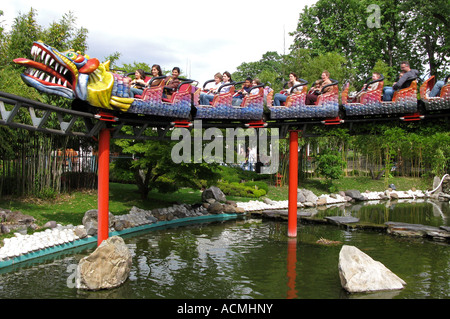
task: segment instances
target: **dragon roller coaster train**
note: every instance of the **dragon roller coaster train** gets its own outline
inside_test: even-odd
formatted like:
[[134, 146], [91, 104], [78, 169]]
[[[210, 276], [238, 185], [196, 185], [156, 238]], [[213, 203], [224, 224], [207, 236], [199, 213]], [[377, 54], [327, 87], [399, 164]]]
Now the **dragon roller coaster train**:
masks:
[[[130, 96], [131, 80], [129, 74], [121, 75], [110, 70], [108, 61], [101, 64], [98, 59], [83, 55], [72, 50], [61, 52], [37, 40], [32, 46], [31, 53], [33, 60], [18, 58], [13, 62], [28, 67], [21, 76], [26, 84], [48, 94], [54, 94], [73, 100], [73, 108], [83, 106], [94, 112], [102, 111], [113, 114], [134, 114], [138, 116], [146, 115], [156, 119], [170, 119], [184, 123], [197, 119], [226, 121], [231, 120], [247, 121], [251, 127], [264, 127], [291, 120], [321, 120], [325, 124], [339, 124], [347, 120], [364, 117], [399, 117], [403, 120], [421, 120], [425, 115], [450, 113], [450, 85], [447, 77], [438, 97], [429, 98], [428, 94], [436, 82], [434, 75], [420, 85], [420, 98], [417, 97], [418, 79], [411, 81], [409, 87], [396, 91], [392, 100], [388, 102], [382, 101], [382, 92], [384, 84], [384, 77], [368, 83], [379, 82], [375, 90], [361, 90], [358, 104], [349, 96], [349, 83], [345, 84], [341, 93], [341, 103], [339, 103], [339, 90], [337, 81], [333, 79], [326, 93], [320, 94], [314, 105], [305, 105], [308, 81], [300, 79], [299, 89], [288, 97], [281, 106], [273, 106], [273, 90], [264, 97], [264, 83], [253, 87], [259, 93], [246, 96], [239, 106], [232, 105], [232, 100], [237, 86], [244, 82], [231, 82], [221, 86], [209, 105], [200, 105], [200, 95], [210, 81], [205, 82], [204, 87], [197, 87], [198, 81], [183, 78], [170, 97], [166, 99], [163, 94], [166, 76], [154, 77], [151, 81], [159, 80], [159, 84], [145, 88], [142, 94], [134, 97]], [[227, 86], [231, 87], [226, 90], [221, 90]]]

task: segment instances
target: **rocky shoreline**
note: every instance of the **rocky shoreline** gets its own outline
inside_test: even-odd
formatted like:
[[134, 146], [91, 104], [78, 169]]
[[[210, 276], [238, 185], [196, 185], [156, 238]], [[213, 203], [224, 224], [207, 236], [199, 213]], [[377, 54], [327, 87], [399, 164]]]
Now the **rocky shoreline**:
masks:
[[[27, 228], [38, 230], [33, 217], [16, 212], [5, 210], [0, 211], [8, 222], [4, 223], [4, 229], [9, 226], [14, 226], [14, 237], [4, 239], [2, 248], [0, 246], [0, 262], [5, 260], [23, 255], [29, 253], [59, 245], [65, 244], [88, 237], [96, 236], [98, 225], [97, 221], [98, 213], [96, 209], [86, 211], [82, 221], [82, 225], [69, 225], [63, 226], [53, 221], [46, 224], [41, 231], [37, 231], [32, 234], [27, 234]], [[215, 210], [208, 209], [211, 205], [192, 205], [182, 204], [176, 205], [166, 208], [161, 208], [150, 210], [145, 210], [135, 207], [132, 208], [128, 214], [120, 215], [114, 215], [109, 212], [109, 224], [110, 232], [120, 231], [145, 225], [149, 225], [164, 221], [170, 221], [182, 218], [191, 217], [195, 217], [226, 213], [237, 213], [238, 209], [236, 203], [230, 202], [221, 205], [222, 209], [220, 211], [215, 204]]]
[[[307, 208], [330, 205], [336, 204], [373, 201], [410, 199], [427, 198], [434, 198], [419, 190], [397, 191], [390, 188], [383, 192], [373, 192], [367, 191], [362, 193], [357, 190], [342, 191], [335, 194], [327, 194], [316, 196], [312, 191], [305, 189], [297, 189], [297, 208]], [[288, 207], [288, 200], [282, 201], [273, 201], [265, 197], [262, 201], [250, 201], [246, 203], [239, 203], [238, 207], [242, 207], [246, 211], [255, 211], [267, 209], [283, 209]]]

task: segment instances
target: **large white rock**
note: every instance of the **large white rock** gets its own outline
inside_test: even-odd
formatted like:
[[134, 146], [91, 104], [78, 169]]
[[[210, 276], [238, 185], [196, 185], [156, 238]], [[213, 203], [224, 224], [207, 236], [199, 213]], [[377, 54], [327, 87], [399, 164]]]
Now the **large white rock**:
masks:
[[379, 262], [374, 260], [369, 256], [353, 246], [344, 245], [341, 250], [339, 256], [339, 262], [338, 266], [340, 279], [342, 287], [349, 292], [353, 293], [358, 292], [367, 292], [385, 290], [394, 290], [403, 289], [406, 284], [404, 281]]
[[122, 238], [118, 236], [112, 236], [102, 242], [92, 254], [80, 260], [77, 269], [77, 288], [82, 289], [91, 290], [108, 289], [116, 287], [124, 283], [127, 279], [131, 270], [132, 258], [131, 253]]

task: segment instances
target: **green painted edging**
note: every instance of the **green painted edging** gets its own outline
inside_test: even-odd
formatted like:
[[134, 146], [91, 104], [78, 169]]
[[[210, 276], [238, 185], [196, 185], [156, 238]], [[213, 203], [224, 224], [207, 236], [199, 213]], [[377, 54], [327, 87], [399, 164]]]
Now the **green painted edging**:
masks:
[[[181, 226], [191, 224], [213, 221], [217, 221], [235, 219], [243, 214], [218, 214], [216, 215], [206, 215], [195, 217], [189, 217], [177, 219], [169, 221], [161, 221], [154, 223], [112, 232], [109, 233], [109, 236], [120, 236], [137, 232], [166, 227], [171, 226]], [[0, 261], [0, 269], [33, 259], [58, 253], [62, 251], [97, 243], [97, 236], [91, 236], [85, 238], [79, 239], [71, 242], [58, 245], [35, 251], [3, 261]]]

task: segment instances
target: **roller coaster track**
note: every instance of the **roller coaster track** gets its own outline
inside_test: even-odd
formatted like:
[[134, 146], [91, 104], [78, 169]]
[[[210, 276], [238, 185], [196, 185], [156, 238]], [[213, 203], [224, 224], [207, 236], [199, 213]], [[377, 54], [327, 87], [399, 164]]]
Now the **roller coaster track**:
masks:
[[[113, 132], [112, 138], [135, 139], [139, 140], [146, 139], [163, 139], [171, 127], [173, 127], [173, 123], [166, 121], [152, 121], [147, 118], [134, 115], [133, 119], [125, 115], [120, 119], [107, 113], [100, 112], [96, 114], [57, 107], [11, 94], [0, 91], [0, 125], [32, 131], [85, 138], [95, 138], [103, 128], [111, 128]], [[157, 136], [147, 136], [143, 133], [148, 129], [154, 129], [158, 132]], [[121, 130], [125, 125], [129, 125], [132, 129], [133, 133], [128, 135]], [[56, 118], [58, 120], [56, 126], [54, 120], [49, 121]]]
[[[122, 114], [114, 115], [110, 113], [100, 111], [96, 114], [58, 107], [0, 91], [0, 125], [32, 131], [61, 135], [96, 139], [101, 129], [110, 128], [112, 133], [111, 137], [117, 139], [152, 140], [159, 140], [170, 139], [168, 132], [175, 127], [191, 127], [192, 123], [183, 121], [177, 122], [172, 119], [164, 119], [155, 120], [155, 117], [136, 114]], [[265, 123], [259, 122], [254, 123], [237, 120], [202, 120], [202, 128], [214, 127], [221, 128], [233, 128], [264, 127], [280, 129], [279, 137], [286, 136], [288, 130], [301, 130], [304, 137], [308, 136], [308, 128], [315, 125], [334, 127], [338, 125], [344, 125], [350, 128], [357, 125], [371, 123], [379, 123], [389, 121], [413, 121], [418, 122], [423, 120], [444, 119], [449, 122], [450, 110], [446, 113], [419, 115], [421, 114], [385, 117], [374, 116], [361, 118], [339, 119], [305, 119], [269, 120]], [[157, 131], [156, 135], [144, 134], [148, 130]], [[131, 133], [125, 132], [124, 127], [128, 127]], [[52, 119], [56, 119], [58, 124]]]

